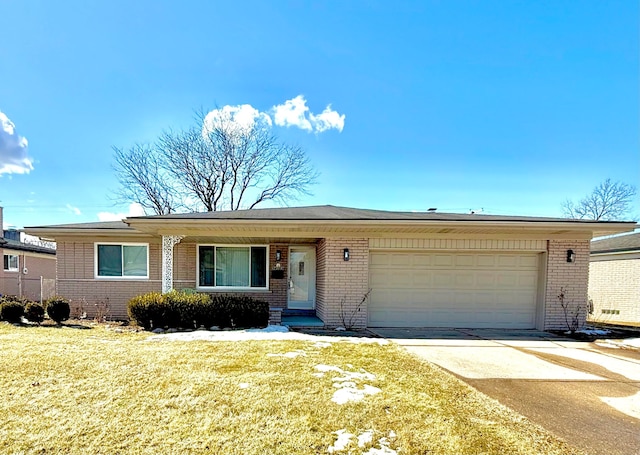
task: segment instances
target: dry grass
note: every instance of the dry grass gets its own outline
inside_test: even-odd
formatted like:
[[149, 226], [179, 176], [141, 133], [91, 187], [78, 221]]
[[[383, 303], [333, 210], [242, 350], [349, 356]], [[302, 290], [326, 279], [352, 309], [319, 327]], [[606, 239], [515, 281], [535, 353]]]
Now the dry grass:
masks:
[[[578, 453], [543, 430], [431, 365], [417, 360], [394, 345], [335, 343], [325, 349], [306, 342], [151, 342], [146, 333], [117, 333], [100, 326], [88, 330], [46, 327], [15, 327], [0, 322], [0, 453], [148, 454], [326, 454], [337, 437], [332, 433], [341, 428], [355, 434], [374, 429], [374, 442], [394, 431], [389, 447], [401, 454], [557, 454]], [[335, 390], [329, 372], [323, 377], [314, 376], [318, 364], [334, 365], [347, 370], [364, 369], [377, 377], [367, 383], [383, 391], [360, 402], [337, 405], [330, 400]], [[307, 354], [292, 358], [268, 356], [302, 349]], [[342, 453], [361, 454], [367, 451], [354, 445]]]

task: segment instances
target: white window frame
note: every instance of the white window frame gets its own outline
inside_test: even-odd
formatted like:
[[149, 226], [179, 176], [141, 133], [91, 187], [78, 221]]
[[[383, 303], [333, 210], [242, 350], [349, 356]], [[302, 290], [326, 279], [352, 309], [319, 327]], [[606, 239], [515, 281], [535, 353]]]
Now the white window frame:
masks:
[[17, 264], [15, 268], [11, 267], [10, 263], [10, 259], [8, 260], [7, 265], [8, 263], [8, 268], [4, 269], [4, 257], [3, 258], [3, 270], [7, 272], [18, 272], [20, 269], [20, 264], [19, 255], [15, 254], [6, 254], [6, 253], [3, 255], [11, 258], [12, 257], [16, 258], [16, 264]]
[[[270, 252], [270, 248], [268, 244], [213, 244], [208, 243], [204, 244], [196, 244], [196, 289], [204, 291], [248, 292], [257, 292], [269, 290]], [[266, 248], [266, 262], [265, 266], [266, 274], [265, 287], [257, 287], [215, 286], [200, 286], [200, 246], [211, 247], [249, 248], [249, 251], [253, 247], [262, 247]], [[249, 276], [251, 282], [251, 254], [250, 252], [249, 265]], [[214, 264], [214, 282], [215, 280], [215, 262]], [[214, 262], [215, 260], [215, 251], [214, 253]]]
[[[149, 243], [120, 242], [94, 242], [94, 278], [101, 280], [121, 280], [134, 281], [136, 280], [141, 281], [149, 279], [149, 258], [150, 254]], [[130, 246], [143, 246], [147, 248], [146, 263], [146, 276], [102, 276], [98, 275], [98, 245], [109, 245]], [[122, 270], [124, 273], [124, 264]], [[122, 257], [124, 257], [123, 253]]]

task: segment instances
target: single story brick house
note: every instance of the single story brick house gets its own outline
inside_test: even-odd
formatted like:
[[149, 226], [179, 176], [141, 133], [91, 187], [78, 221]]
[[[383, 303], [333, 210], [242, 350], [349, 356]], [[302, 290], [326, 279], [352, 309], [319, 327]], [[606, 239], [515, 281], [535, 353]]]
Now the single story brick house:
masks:
[[593, 240], [591, 244], [590, 270], [589, 275], [589, 298], [593, 305], [592, 313], [588, 319], [597, 321], [640, 326], [640, 232], [622, 235], [609, 238]]
[[0, 252], [3, 262], [0, 272], [0, 295], [13, 295], [27, 298], [34, 301], [41, 301], [55, 295], [56, 261], [56, 249], [47, 246], [31, 244], [21, 241], [19, 230], [5, 230], [1, 228], [3, 220], [3, 208], [0, 206]]
[[557, 299], [562, 286], [570, 303], [585, 306], [587, 299], [590, 241], [594, 236], [632, 231], [636, 225], [632, 222], [601, 222], [563, 219], [428, 212], [395, 212], [326, 206], [258, 209], [134, 217], [121, 221], [34, 227], [26, 228], [26, 232], [58, 242], [58, 293], [71, 299], [102, 300], [109, 298], [112, 317], [126, 317], [126, 302], [133, 296], [150, 291], [190, 288], [211, 293], [243, 293], [269, 302], [274, 317], [278, 310], [310, 310], [329, 327], [343, 326], [345, 316], [353, 319], [354, 327], [443, 327], [564, 329], [564, 316]]

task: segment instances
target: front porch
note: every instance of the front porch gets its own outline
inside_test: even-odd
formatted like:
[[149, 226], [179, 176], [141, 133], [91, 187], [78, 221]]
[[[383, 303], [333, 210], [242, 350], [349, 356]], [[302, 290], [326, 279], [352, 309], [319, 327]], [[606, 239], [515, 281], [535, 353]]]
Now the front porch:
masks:
[[293, 328], [323, 328], [325, 325], [323, 321], [317, 317], [315, 310], [283, 310], [281, 317], [281, 324]]

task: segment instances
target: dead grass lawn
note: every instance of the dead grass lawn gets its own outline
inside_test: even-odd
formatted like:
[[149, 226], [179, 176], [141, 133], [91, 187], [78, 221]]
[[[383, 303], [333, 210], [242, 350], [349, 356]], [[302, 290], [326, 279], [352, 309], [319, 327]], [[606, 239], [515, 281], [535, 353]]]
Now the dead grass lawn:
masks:
[[[373, 442], [360, 449], [355, 441], [339, 454], [364, 454], [372, 448], [383, 450], [378, 440], [386, 436], [389, 450], [402, 454], [564, 454], [579, 453], [534, 425], [437, 368], [412, 357], [394, 345], [332, 343], [328, 348], [302, 341], [190, 342], [148, 341], [148, 333], [117, 333], [102, 326], [86, 330], [46, 327], [16, 327], [0, 322], [0, 453], [147, 454], [326, 454], [337, 438], [335, 431], [343, 429], [356, 436], [373, 429]], [[365, 397], [362, 401], [338, 405], [333, 402], [335, 371], [319, 376], [315, 367], [320, 364], [336, 366], [346, 371], [366, 371], [375, 375], [375, 380], [356, 382], [360, 389], [365, 383], [382, 390], [378, 394]], [[305, 353], [294, 358], [270, 356], [300, 350]]]

